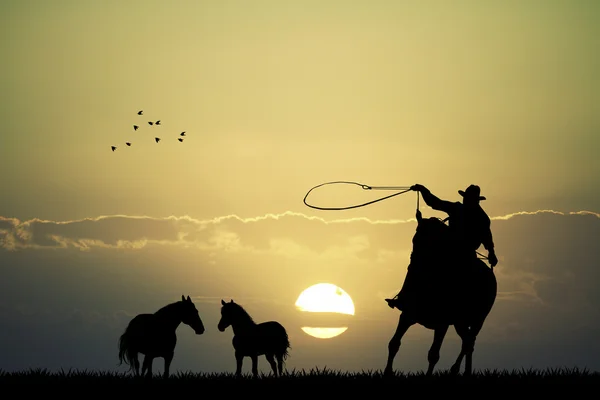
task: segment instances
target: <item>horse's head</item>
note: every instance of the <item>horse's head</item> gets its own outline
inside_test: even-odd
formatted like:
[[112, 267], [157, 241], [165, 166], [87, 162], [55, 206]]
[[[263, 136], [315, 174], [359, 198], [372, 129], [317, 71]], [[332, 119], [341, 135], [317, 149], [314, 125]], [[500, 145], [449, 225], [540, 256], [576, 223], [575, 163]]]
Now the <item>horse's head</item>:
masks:
[[196, 334], [200, 335], [205, 332], [205, 328], [201, 319], [199, 316], [199, 313], [194, 304], [189, 296], [186, 299], [182, 294], [182, 299], [180, 303], [181, 317], [181, 321], [189, 326], [194, 330]]
[[433, 257], [443, 256], [447, 243], [448, 227], [443, 221], [435, 217], [423, 218], [420, 212], [417, 210], [417, 219], [418, 223], [415, 234], [412, 239], [413, 247], [413, 254], [418, 254], [419, 258], [426, 255]]
[[233, 324], [232, 323], [234, 318], [234, 314], [238, 306], [231, 298], [230, 302], [226, 302], [223, 300], [221, 300], [222, 307], [221, 310], [221, 318], [218, 324], [218, 328], [220, 332], [224, 332], [226, 328]]

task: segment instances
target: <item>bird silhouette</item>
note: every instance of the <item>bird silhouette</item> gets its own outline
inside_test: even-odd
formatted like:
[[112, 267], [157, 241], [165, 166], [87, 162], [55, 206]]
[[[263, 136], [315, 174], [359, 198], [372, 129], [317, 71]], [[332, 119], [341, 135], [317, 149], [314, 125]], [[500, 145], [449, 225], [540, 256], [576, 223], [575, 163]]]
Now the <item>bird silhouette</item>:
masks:
[[149, 121], [148, 123], [149, 125], [153, 125], [153, 122]]
[[181, 131], [180, 136], [185, 136], [185, 131], [183, 132], [182, 133]]
[[179, 143], [180, 142], [183, 142], [183, 138], [178, 138]]
[[137, 114], [139, 115], [143, 115], [143, 110], [140, 110], [140, 112], [139, 110]]
[[155, 137], [156, 144], [157, 143], [161, 140], [161, 139], [157, 137]]
[[160, 120], [159, 120], [155, 122], [155, 125], [160, 125]]
[[128, 146], [131, 146], [131, 143], [130, 142], [126, 142], [127, 147]]
[[133, 124], [134, 131], [138, 129], [139, 127], [140, 126], [134, 125]]
[[114, 152], [115, 151], [117, 147], [115, 146], [111, 146], [112, 151]]

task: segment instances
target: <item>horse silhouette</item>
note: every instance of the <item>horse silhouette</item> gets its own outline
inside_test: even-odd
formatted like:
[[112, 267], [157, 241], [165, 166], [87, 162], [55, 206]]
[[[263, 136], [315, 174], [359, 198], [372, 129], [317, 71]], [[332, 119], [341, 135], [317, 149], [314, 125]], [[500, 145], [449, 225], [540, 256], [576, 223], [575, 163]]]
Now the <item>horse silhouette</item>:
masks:
[[428, 366], [427, 375], [432, 375], [434, 368], [440, 357], [440, 349], [449, 326], [453, 325], [462, 342], [461, 351], [450, 371], [453, 374], [458, 374], [464, 357], [466, 356], [464, 375], [472, 374], [472, 356], [477, 336], [494, 304], [497, 292], [497, 283], [493, 270], [482, 261], [473, 256], [473, 263], [463, 261], [444, 266], [445, 261], [443, 257], [454, 254], [452, 249], [447, 227], [443, 221], [436, 217], [424, 218], [417, 210], [417, 228], [413, 240], [413, 249], [410, 268], [414, 268], [422, 275], [414, 302], [406, 307], [400, 316], [396, 330], [388, 346], [388, 359], [384, 374], [389, 375], [393, 374], [393, 361], [400, 347], [402, 337], [412, 325], [419, 324], [434, 331], [434, 339], [428, 354]]
[[183, 295], [180, 301], [166, 305], [153, 314], [139, 314], [132, 319], [119, 340], [119, 366], [124, 362], [139, 376], [139, 367], [138, 352], [145, 355], [142, 367], [142, 376], [146, 371], [148, 377], [152, 377], [152, 365], [154, 358], [160, 357], [164, 358], [164, 372], [163, 377], [168, 378], [169, 370], [173, 358], [177, 340], [176, 331], [179, 325], [183, 323], [191, 327], [198, 336], [206, 332], [203, 323], [195, 306], [189, 296], [185, 299]]
[[264, 355], [269, 363], [275, 376], [282, 376], [284, 363], [289, 355], [288, 351], [291, 347], [286, 330], [279, 322], [270, 321], [257, 324], [242, 306], [231, 300], [227, 303], [221, 299], [221, 318], [218, 324], [219, 331], [224, 332], [227, 327], [231, 326], [234, 334], [232, 342], [235, 351], [236, 367], [236, 376], [241, 376], [243, 361], [244, 357], [250, 357], [252, 361], [252, 373], [254, 377], [258, 377], [258, 356]]

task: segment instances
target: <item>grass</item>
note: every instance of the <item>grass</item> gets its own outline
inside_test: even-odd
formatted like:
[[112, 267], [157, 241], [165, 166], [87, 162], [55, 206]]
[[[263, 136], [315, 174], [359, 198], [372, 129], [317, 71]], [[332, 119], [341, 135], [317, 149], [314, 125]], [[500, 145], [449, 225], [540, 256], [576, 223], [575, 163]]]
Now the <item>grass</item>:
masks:
[[362, 387], [381, 388], [400, 385], [414, 384], [439, 387], [440, 385], [457, 384], [509, 385], [518, 384], [554, 385], [559, 384], [600, 384], [600, 373], [576, 369], [551, 369], [543, 370], [525, 369], [509, 371], [493, 370], [475, 370], [471, 377], [453, 376], [448, 371], [437, 371], [431, 378], [422, 373], [406, 373], [396, 372], [395, 376], [385, 377], [381, 371], [366, 371], [358, 373], [353, 373], [314, 368], [309, 371], [289, 371], [285, 376], [278, 378], [268, 375], [261, 375], [256, 379], [246, 373], [240, 378], [236, 378], [233, 373], [210, 373], [174, 372], [166, 381], [156, 374], [154, 379], [136, 378], [129, 373], [102, 371], [73, 370], [54, 372], [43, 369], [34, 369], [18, 372], [7, 372], [0, 370], [0, 385], [19, 384], [31, 387], [43, 384], [52, 386], [71, 387], [82, 385], [89, 387], [95, 386], [105, 388], [110, 385], [146, 387], [168, 386], [187, 387], [191, 384], [204, 388], [212, 386], [219, 387], [222, 394], [229, 391], [284, 387], [286, 391], [313, 388], [315, 384], [322, 388], [330, 387], [334, 390]]

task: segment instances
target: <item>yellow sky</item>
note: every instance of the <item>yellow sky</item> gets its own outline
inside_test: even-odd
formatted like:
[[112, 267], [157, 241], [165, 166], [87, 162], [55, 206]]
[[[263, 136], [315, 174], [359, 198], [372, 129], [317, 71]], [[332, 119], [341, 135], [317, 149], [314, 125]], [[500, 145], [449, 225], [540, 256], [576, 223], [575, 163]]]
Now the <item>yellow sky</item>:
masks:
[[[233, 1], [88, 1], [4, 1], [2, 7], [2, 62], [0, 79], [3, 89], [1, 158], [3, 195], [0, 204], [3, 214], [19, 217], [74, 218], [105, 214], [188, 215], [203, 218], [235, 213], [249, 217], [269, 212], [307, 211], [301, 200], [310, 187], [329, 180], [356, 180], [372, 185], [424, 184], [443, 197], [459, 200], [455, 191], [477, 182], [489, 199], [485, 207], [493, 214], [548, 208], [565, 210], [598, 209], [598, 135], [600, 103], [598, 5], [590, 2], [449, 2]], [[415, 201], [403, 198], [347, 214], [377, 217], [411, 217]], [[160, 145], [155, 144], [146, 119], [162, 119]], [[189, 133], [183, 144], [174, 139], [183, 129]], [[141, 129], [135, 133], [130, 126], [140, 120]], [[137, 109], [146, 109], [144, 118], [136, 115]], [[116, 153], [109, 151], [112, 144], [120, 146]]]

